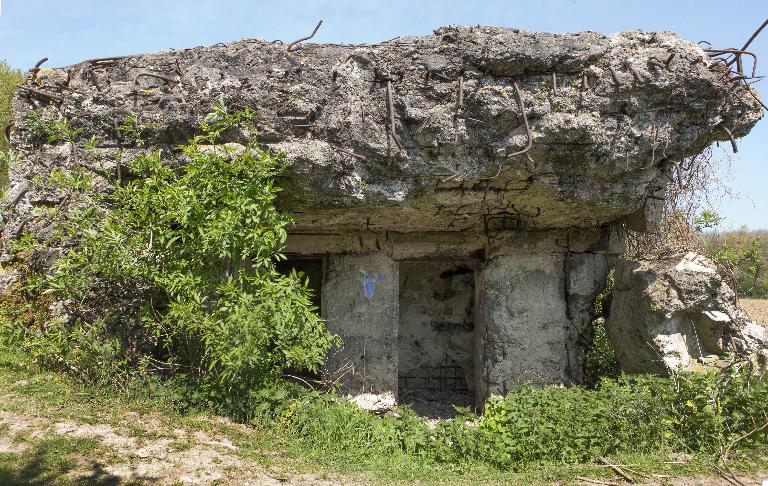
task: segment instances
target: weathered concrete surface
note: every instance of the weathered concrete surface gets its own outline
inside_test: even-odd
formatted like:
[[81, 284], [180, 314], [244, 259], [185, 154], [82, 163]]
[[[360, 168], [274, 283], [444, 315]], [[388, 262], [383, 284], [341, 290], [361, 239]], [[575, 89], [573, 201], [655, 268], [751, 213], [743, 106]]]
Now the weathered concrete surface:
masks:
[[476, 381], [476, 403], [479, 407], [492, 394], [504, 394], [526, 382], [568, 385], [583, 382], [584, 347], [588, 344], [594, 299], [606, 278], [608, 253], [604, 234], [597, 232], [574, 235], [532, 232], [527, 235], [500, 241], [480, 269], [477, 280]]
[[[63, 97], [60, 102], [24, 91], [14, 102], [15, 122], [11, 140], [26, 161], [11, 170], [12, 189], [6, 201], [24, 184], [58, 166], [84, 166], [107, 178], [114, 177], [118, 140], [114, 126], [132, 112], [143, 122], [156, 124], [145, 132], [146, 143], [174, 155], [176, 145], [191, 136], [200, 120], [220, 98], [233, 107], [251, 106], [257, 113], [257, 137], [272, 148], [286, 151], [293, 164], [285, 179], [282, 206], [298, 214], [298, 230], [478, 231], [601, 225], [634, 212], [666, 183], [662, 175], [672, 161], [697, 152], [714, 140], [726, 140], [725, 127], [739, 137], [747, 134], [762, 112], [743, 84], [728, 82], [701, 49], [671, 33], [635, 31], [607, 36], [598, 33], [550, 34], [502, 28], [452, 26], [439, 29], [431, 36], [404, 38], [376, 45], [305, 45], [290, 53], [281, 44], [252, 40], [82, 64], [40, 72], [37, 89]], [[83, 139], [94, 135], [101, 143], [92, 154], [63, 142], [36, 144], [25, 127], [25, 115], [32, 109], [69, 119], [74, 128], [83, 128]], [[35, 205], [56, 205], [62, 197], [31, 184], [6, 215], [5, 237], [13, 236]], [[531, 127], [532, 148], [527, 156], [509, 156], [527, 146], [525, 118]], [[123, 163], [128, 163], [135, 152], [124, 139]], [[42, 231], [33, 216], [25, 224], [27, 230]], [[230, 133], [229, 142], [242, 142], [246, 134]], [[393, 113], [388, 113], [387, 83], [390, 82]], [[519, 86], [524, 110], [516, 98], [515, 83]], [[652, 64], [670, 59], [665, 68]], [[558, 85], [554, 93], [552, 72]]]
[[[376, 397], [375, 403], [377, 408], [392, 408], [397, 397], [398, 381], [399, 275], [397, 262], [382, 253], [355, 255], [330, 255], [326, 258], [322, 288], [322, 315], [327, 320], [327, 329], [343, 338], [342, 348], [331, 352], [323, 376], [330, 381], [340, 380], [342, 392], [352, 397], [359, 396], [366, 400], [365, 393]], [[382, 397], [390, 398], [382, 403]]]
[[625, 372], [667, 373], [676, 367], [693, 368], [713, 364], [730, 354], [743, 357], [754, 356], [763, 367], [768, 361], [768, 332], [760, 325], [750, 320], [737, 303], [735, 294], [720, 275], [714, 262], [696, 253], [661, 260], [623, 261], [615, 266], [613, 295], [606, 327], [608, 337], [615, 350], [618, 363]]

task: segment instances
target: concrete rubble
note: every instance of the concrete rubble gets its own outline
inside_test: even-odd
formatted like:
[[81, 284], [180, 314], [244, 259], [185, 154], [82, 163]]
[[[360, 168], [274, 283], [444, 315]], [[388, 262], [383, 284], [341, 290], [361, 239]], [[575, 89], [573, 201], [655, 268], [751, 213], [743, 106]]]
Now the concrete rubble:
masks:
[[673, 370], [682, 368], [695, 370], [719, 365], [728, 355], [753, 360], [763, 369], [768, 363], [768, 331], [761, 325], [752, 321], [739, 306], [733, 291], [720, 274], [715, 262], [701, 255], [691, 252], [685, 255], [661, 260], [621, 261], [615, 266], [614, 281], [609, 317], [606, 322], [606, 331], [622, 370], [632, 373], [653, 373], [666, 374]]
[[[98, 175], [94, 183], [106, 190], [136, 153], [148, 147], [163, 149], [169, 158], [176, 157], [175, 146], [189, 138], [216, 102], [255, 109], [258, 139], [269, 148], [284, 151], [293, 164], [283, 179], [280, 207], [297, 216], [285, 250], [291, 262], [308, 268], [330, 329], [343, 337], [345, 346], [330, 356], [326, 377], [342, 381], [344, 392], [365, 402], [389, 402], [401, 392], [467, 393], [480, 405], [490, 394], [503, 393], [526, 381], [565, 385], [581, 382], [595, 295], [603, 289], [611, 257], [622, 253], [623, 225], [644, 231], [652, 225], [675, 161], [696, 154], [715, 141], [745, 136], [763, 114], [755, 94], [745, 83], [734, 83], [699, 46], [668, 32], [546, 34], [506, 28], [449, 26], [422, 37], [407, 37], [372, 45], [304, 44], [289, 46], [257, 39], [159, 53], [88, 61], [62, 68], [42, 69], [14, 101], [15, 122], [10, 140], [24, 161], [11, 167], [11, 187], [5, 199], [3, 238], [7, 243], [27, 231], [44, 236], [50, 229], [34, 209], [65, 204], [64, 197], [34, 183], [56, 168], [82, 167]], [[66, 120], [100, 142], [91, 154], [65, 141], [50, 143], [35, 140], [25, 123], [30, 110]], [[120, 137], [115, 127], [133, 113], [146, 126], [143, 149]], [[225, 142], [242, 145], [251, 133], [229, 133]], [[12, 259], [5, 244], [3, 259]]]

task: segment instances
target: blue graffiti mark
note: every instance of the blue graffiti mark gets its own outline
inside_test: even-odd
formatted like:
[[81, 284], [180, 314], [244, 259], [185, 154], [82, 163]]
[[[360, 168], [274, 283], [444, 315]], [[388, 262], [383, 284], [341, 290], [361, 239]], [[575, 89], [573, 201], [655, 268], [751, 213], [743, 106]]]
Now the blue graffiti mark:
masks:
[[369, 300], [373, 298], [375, 287], [375, 279], [373, 275], [365, 275], [363, 281], [363, 286], [365, 295]]
[[378, 282], [385, 282], [386, 280], [386, 275], [382, 274], [378, 274], [377, 279]]

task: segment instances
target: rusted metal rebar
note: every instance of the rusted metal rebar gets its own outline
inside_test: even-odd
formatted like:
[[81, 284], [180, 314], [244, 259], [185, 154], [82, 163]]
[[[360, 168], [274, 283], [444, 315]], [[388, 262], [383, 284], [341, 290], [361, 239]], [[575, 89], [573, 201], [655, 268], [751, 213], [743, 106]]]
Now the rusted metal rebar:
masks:
[[293, 47], [298, 44], [314, 37], [315, 33], [316, 34], [323, 22], [323, 20], [320, 20], [311, 33], [307, 36], [298, 39], [292, 42], [287, 46], [286, 50], [288, 53], [292, 52]]
[[391, 80], [387, 80], [386, 85], [387, 106], [389, 117], [390, 133], [393, 141], [398, 149], [402, 150], [402, 147], [400, 143], [396, 134], [395, 125], [395, 116], [393, 98], [393, 90]]
[[359, 160], [363, 160], [367, 159], [363, 156], [355, 153], [333, 144], [329, 144], [330, 147], [334, 150], [340, 153], [350, 156]]
[[109, 63], [133, 57], [137, 57], [140, 55], [126, 55], [122, 56], [114, 56], [98, 58], [93, 58], [82, 61], [82, 63], [98, 64], [107, 62]]
[[35, 88], [25, 85], [20, 85], [19, 88], [23, 90], [43, 97], [61, 102], [65, 99], [61, 96], [51, 93]]
[[[742, 56], [745, 55], [752, 57], [753, 61], [752, 76], [755, 75], [757, 61], [758, 61], [756, 54], [749, 51], [730, 48], [725, 49], [704, 49], [710, 57], [714, 58], [715, 61], [723, 64], [727, 67], [733, 66], [734, 62], [737, 66], [737, 71], [739, 74], [743, 74], [743, 63]], [[726, 58], [729, 56], [734, 56], [730, 59]]]
[[88, 76], [92, 81], [97, 91], [101, 92], [103, 90], [102, 89], [97, 76], [93, 69], [89, 68], [84, 72], [86, 72]]
[[620, 86], [621, 82], [616, 72], [613, 67], [610, 66], [607, 68], [611, 76], [613, 81], [616, 86]]
[[457, 106], [456, 107], [456, 116], [463, 109], [464, 105], [464, 76], [460, 75], [459, 77]]
[[522, 117], [526, 132], [527, 138], [527, 143], [525, 147], [521, 150], [512, 154], [507, 155], [506, 158], [510, 158], [525, 154], [531, 149], [532, 145], [532, 136], [529, 124], [527, 117], [525, 105], [522, 96], [519, 86], [518, 81], [514, 79], [513, 86], [517, 99], [518, 104], [521, 111]]
[[768, 24], [768, 19], [761, 24], [761, 25], [750, 37], [747, 41], [742, 47], [741, 50], [746, 50], [754, 40]]
[[122, 156], [122, 136], [119, 123], [117, 118], [113, 118], [113, 126], [115, 130], [116, 136], [116, 140], [118, 148], [118, 156], [116, 162], [116, 177], [118, 186], [122, 186], [122, 166], [121, 162]]
[[179, 78], [158, 73], [155, 73], [147, 71], [139, 72], [134, 79], [133, 88], [134, 102], [134, 106], [136, 106], [138, 98], [138, 87], [139, 79], [143, 77], [151, 77], [163, 80], [167, 82], [172, 83], [178, 84], [181, 80]]
[[553, 70], [552, 75], [552, 84], [553, 94], [554, 96], [558, 96], [558, 92], [557, 77], [556, 73]]
[[674, 161], [673, 164], [675, 167], [677, 174], [677, 180], [678, 186], [680, 190], [684, 190], [683, 181], [682, 182], [683, 176], [683, 171], [678, 161]]
[[29, 80], [35, 80], [42, 64], [43, 64], [48, 61], [48, 57], [45, 57], [41, 59], [30, 69], [29, 74]]
[[734, 153], [738, 153], [738, 149], [736, 141], [732, 133], [727, 127], [723, 126], [722, 127], [722, 128], [728, 136]]

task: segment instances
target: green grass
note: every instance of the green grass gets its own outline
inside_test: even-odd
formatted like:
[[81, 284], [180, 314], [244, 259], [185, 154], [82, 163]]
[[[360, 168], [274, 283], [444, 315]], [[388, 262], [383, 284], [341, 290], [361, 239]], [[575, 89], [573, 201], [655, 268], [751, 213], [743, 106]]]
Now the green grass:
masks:
[[33, 442], [21, 452], [0, 454], [0, 484], [8, 486], [17, 485], [44, 484], [71, 484], [76, 481], [81, 481], [86, 484], [102, 484], [105, 475], [99, 472], [99, 463], [92, 462], [92, 473], [89, 477], [81, 478], [70, 474], [79, 466], [80, 462], [90, 461], [90, 458], [98, 456], [100, 446], [97, 440], [84, 438], [74, 438], [58, 436], [44, 439]]
[[[202, 414], [183, 414], [163, 398], [136, 391], [124, 392], [115, 389], [83, 385], [62, 374], [28, 369], [19, 353], [0, 352], [0, 389], [14, 399], [0, 399], [0, 410], [26, 416], [39, 416], [51, 421], [71, 420], [77, 423], [108, 424], [137, 439], [152, 440], [161, 437], [175, 438], [171, 448], [181, 452], [190, 446], [174, 436], [174, 429], [184, 429], [189, 434], [199, 431], [229, 439], [239, 448], [233, 454], [290, 478], [292, 474], [310, 473], [317, 477], [348, 476], [379, 484], [408, 484], [418, 480], [425, 484], [549, 484], [555, 481], [575, 485], [579, 476], [617, 482], [614, 471], [595, 463], [574, 464], [540, 461], [517, 468], [499, 468], [480, 461], [441, 462], [415, 454], [396, 450], [385, 454], [374, 448], [362, 450], [353, 440], [328, 451], [313, 441], [312, 435], [302, 438], [274, 424], [246, 427]], [[18, 440], [27, 448], [21, 452], [0, 454], [0, 485], [34, 484], [110, 484], [113, 479], [104, 470], [110, 459], [110, 452], [96, 440], [50, 435], [36, 439], [24, 434], [17, 434]], [[670, 477], [716, 474], [713, 464], [715, 457], [710, 454], [688, 454], [680, 461], [680, 455], [671, 453], [622, 453], [611, 456], [612, 461], [628, 465], [639, 480], [659, 480]], [[731, 468], [747, 473], [768, 470], [768, 450], [761, 449], [732, 453]], [[125, 419], [130, 413], [159, 424], [151, 427]], [[382, 420], [366, 414], [359, 419], [367, 423]], [[342, 426], [331, 418], [324, 426], [331, 428]], [[7, 426], [0, 426], [0, 434], [9, 430]], [[342, 414], [340, 419], [348, 420], [348, 416]]]

